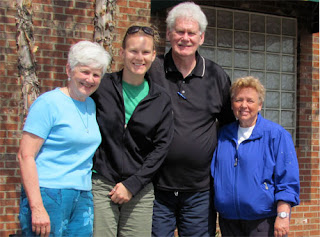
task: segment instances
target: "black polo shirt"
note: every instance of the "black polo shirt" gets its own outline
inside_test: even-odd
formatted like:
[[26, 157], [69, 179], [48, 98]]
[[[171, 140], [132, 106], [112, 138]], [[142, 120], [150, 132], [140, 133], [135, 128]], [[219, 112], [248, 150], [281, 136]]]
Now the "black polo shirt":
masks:
[[230, 80], [228, 76], [220, 66], [196, 53], [196, 65], [193, 71], [185, 79], [177, 69], [173, 61], [171, 51], [164, 56], [159, 56], [153, 64], [149, 72], [154, 81], [165, 88], [171, 97], [173, 107], [175, 128], [174, 137], [168, 154], [155, 180], [156, 188], [161, 190], [178, 191], [204, 191], [210, 189], [210, 166], [213, 153], [217, 140], [217, 127], [219, 122], [220, 126], [235, 120], [232, 112], [229, 93], [230, 84]]

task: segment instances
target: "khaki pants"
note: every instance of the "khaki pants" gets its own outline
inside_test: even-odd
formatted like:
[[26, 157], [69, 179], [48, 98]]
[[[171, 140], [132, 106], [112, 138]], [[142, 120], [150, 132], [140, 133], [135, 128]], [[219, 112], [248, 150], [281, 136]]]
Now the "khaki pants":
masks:
[[147, 237], [151, 236], [154, 193], [153, 183], [150, 183], [128, 202], [121, 205], [113, 203], [108, 196], [108, 194], [115, 185], [107, 182], [102, 176], [94, 174], [92, 180], [92, 189], [94, 204], [94, 228], [93, 233], [94, 237], [130, 237], [132, 236]]

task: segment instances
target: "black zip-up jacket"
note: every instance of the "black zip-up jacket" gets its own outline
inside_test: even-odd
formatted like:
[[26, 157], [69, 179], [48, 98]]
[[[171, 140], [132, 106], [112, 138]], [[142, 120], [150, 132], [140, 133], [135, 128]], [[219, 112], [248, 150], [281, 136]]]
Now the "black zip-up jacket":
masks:
[[92, 96], [96, 104], [97, 113], [97, 119], [102, 137], [102, 141], [94, 156], [94, 164], [93, 168], [98, 174], [103, 176], [110, 182], [115, 184], [121, 182], [134, 196], [148, 184], [163, 162], [166, 156], [173, 134], [173, 115], [170, 97], [163, 88], [153, 83], [147, 74], [145, 77], [149, 84], [149, 94], [137, 105], [127, 125], [125, 122], [125, 112], [122, 88], [122, 71], [114, 73], [105, 74], [98, 89]]
[[210, 189], [210, 166], [213, 154], [217, 141], [217, 133], [218, 125], [221, 126], [235, 120], [231, 107], [229, 91], [231, 82], [228, 76], [220, 66], [196, 53], [196, 65], [192, 72], [185, 78], [181, 74], [176, 67], [172, 58], [172, 52], [171, 50], [164, 56], [159, 56], [153, 63], [149, 71], [149, 75], [154, 78], [154, 82], [165, 88], [168, 93], [170, 94], [174, 113], [174, 136], [167, 157], [158, 173], [155, 187], [160, 190], [186, 192], [196, 192], [205, 191]]

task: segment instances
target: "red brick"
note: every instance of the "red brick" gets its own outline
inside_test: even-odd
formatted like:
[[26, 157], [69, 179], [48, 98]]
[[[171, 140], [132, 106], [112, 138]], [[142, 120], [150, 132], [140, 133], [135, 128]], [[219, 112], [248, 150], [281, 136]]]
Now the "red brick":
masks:
[[39, 3], [40, 5], [40, 3], [44, 4], [48, 5], [46, 4], [51, 4], [51, 0], [32, 0], [33, 5], [35, 3]]
[[76, 8], [85, 9], [92, 9], [93, 7], [93, 3], [91, 2], [92, 3], [88, 2], [82, 2], [76, 1], [76, 6], [75, 6]]
[[117, 6], [128, 6], [128, 2], [130, 1], [127, 0], [117, 0], [116, 4], [117, 2]]
[[[93, 26], [93, 21], [92, 17], [76, 16], [75, 17], [75, 22], [83, 24], [84, 23], [85, 23], [89, 25], [84, 25], [81, 27], [87, 28], [85, 27], [92, 26]], [[87, 31], [93, 32], [93, 30], [89, 30]]]
[[71, 21], [72, 23], [73, 19], [73, 16], [61, 14], [54, 14], [53, 19], [53, 20], [66, 21]]
[[66, 14], [75, 15], [85, 15], [85, 9], [75, 9], [65, 8], [65, 12]]
[[53, 75], [53, 79], [54, 78], [57, 80], [59, 80], [63, 82], [65, 81], [66, 83], [67, 77], [68, 77], [66, 73], [54, 73]]
[[17, 124], [0, 124], [0, 129], [9, 130], [17, 130], [18, 127]]
[[119, 11], [120, 13], [135, 14], [137, 13], [136, 10], [137, 9], [125, 7], [119, 7]]
[[45, 71], [58, 72], [64, 72], [65, 68], [65, 67], [55, 65], [51, 66], [44, 65], [43, 68]]
[[60, 81], [46, 80], [42, 80], [43, 85], [49, 86], [53, 88], [57, 87], [61, 85], [61, 82]]
[[[19, 207], [6, 207], [5, 211], [6, 211], [7, 214], [15, 214], [19, 213]], [[18, 193], [16, 194], [20, 196]]]
[[54, 3], [55, 5], [63, 7], [70, 7], [70, 8], [74, 7], [73, 1], [63, 0], [55, 0]]
[[320, 227], [319, 224], [316, 228], [318, 229], [316, 230], [311, 230], [310, 232], [310, 236], [320, 236]]
[[8, 131], [7, 134], [8, 138], [21, 138], [22, 132], [20, 131]]
[[129, 7], [138, 8], [147, 9], [148, 4], [143, 2], [131, 1], [129, 1]]
[[9, 215], [5, 214], [7, 215], [0, 215], [0, 222], [11, 222], [15, 221], [15, 215]]
[[8, 223], [6, 224], [6, 228], [9, 230], [14, 230], [20, 228], [20, 224], [17, 222], [15, 223]]
[[15, 206], [16, 202], [14, 199], [10, 199], [12, 200], [0, 200], [0, 204], [2, 204], [0, 206]]
[[6, 181], [7, 179], [7, 184], [14, 184], [22, 182], [20, 181], [22, 180], [18, 177], [7, 177]]
[[55, 50], [63, 51], [68, 52], [70, 48], [70, 45], [64, 44], [56, 44], [55, 46]]
[[0, 236], [10, 236], [10, 234], [15, 234], [15, 231], [11, 230], [5, 230], [5, 224], [0, 224]]

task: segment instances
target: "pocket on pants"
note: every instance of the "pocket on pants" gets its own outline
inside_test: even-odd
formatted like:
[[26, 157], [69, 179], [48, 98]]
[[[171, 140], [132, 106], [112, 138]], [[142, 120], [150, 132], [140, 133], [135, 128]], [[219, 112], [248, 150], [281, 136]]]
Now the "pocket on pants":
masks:
[[44, 188], [42, 187], [41, 186], [40, 190], [44, 205], [58, 205], [60, 206], [62, 202], [62, 196], [61, 189]]

